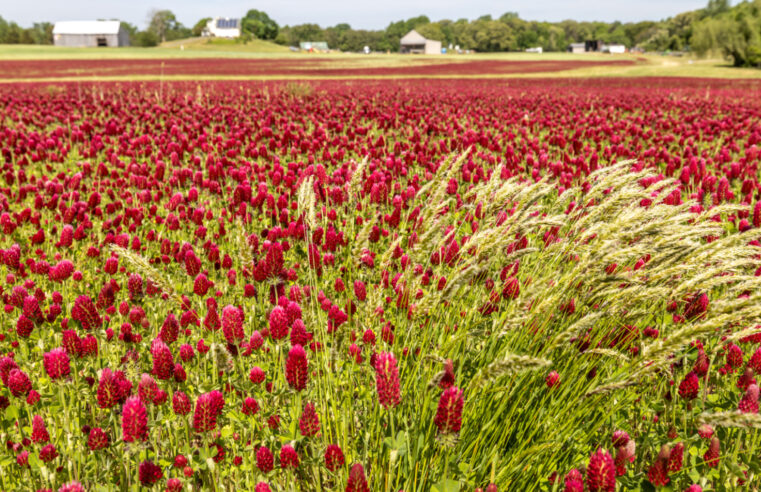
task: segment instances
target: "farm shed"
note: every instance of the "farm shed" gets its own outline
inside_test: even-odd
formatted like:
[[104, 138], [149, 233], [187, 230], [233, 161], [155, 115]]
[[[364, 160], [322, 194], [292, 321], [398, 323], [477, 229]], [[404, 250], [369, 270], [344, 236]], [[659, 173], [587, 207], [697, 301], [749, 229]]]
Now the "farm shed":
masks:
[[120, 21], [113, 20], [111, 21], [64, 21], [56, 22], [53, 31], [53, 35], [54, 45], [58, 46], [77, 47], [108, 47], [129, 46], [129, 34], [121, 25]]
[[572, 43], [567, 47], [567, 52], [577, 54], [584, 53], [585, 51], [585, 43]]
[[310, 53], [317, 52], [329, 52], [330, 50], [327, 42], [321, 41], [309, 41], [305, 42], [299, 42], [299, 49]]
[[603, 46], [603, 47], [602, 51], [605, 52], [613, 54], [622, 54], [626, 52], [626, 46], [622, 44], [610, 44]]
[[442, 46], [440, 41], [428, 40], [416, 31], [414, 29], [400, 39], [400, 49], [401, 53], [428, 54], [441, 54], [441, 50]]
[[585, 44], [585, 51], [588, 52], [598, 52], [602, 51], [603, 43], [602, 41], [598, 40], [586, 40], [584, 44]]
[[241, 20], [233, 18], [224, 18], [218, 17], [208, 21], [201, 35], [206, 37], [235, 38], [239, 37], [241, 33], [240, 26], [241, 28]]

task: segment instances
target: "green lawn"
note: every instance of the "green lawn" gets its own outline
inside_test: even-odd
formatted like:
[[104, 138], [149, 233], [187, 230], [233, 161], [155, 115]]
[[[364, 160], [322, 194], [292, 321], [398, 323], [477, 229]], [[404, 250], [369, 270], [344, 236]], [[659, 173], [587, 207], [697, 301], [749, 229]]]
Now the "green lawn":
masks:
[[208, 57], [256, 57], [279, 56], [292, 53], [287, 47], [260, 40], [254, 40], [246, 44], [216, 40], [213, 44], [199, 38], [193, 38], [185, 40], [168, 42], [161, 46], [149, 48], [133, 47], [107, 48], [82, 48], [60, 47], [48, 45], [0, 45], [0, 59], [97, 59], [104, 58], [119, 59], [142, 58], [176, 58], [183, 57], [187, 58]]

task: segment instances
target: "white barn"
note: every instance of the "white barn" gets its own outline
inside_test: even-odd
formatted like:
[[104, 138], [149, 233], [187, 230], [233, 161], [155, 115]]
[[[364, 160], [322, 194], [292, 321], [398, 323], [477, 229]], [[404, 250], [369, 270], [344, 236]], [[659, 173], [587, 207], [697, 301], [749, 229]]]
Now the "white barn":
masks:
[[603, 52], [605, 52], [613, 54], [621, 54], [626, 53], [626, 46], [622, 44], [610, 44], [608, 45], [604, 45], [602, 49]]
[[442, 46], [441, 41], [429, 40], [424, 37], [413, 29], [413, 30], [400, 39], [400, 49], [401, 53], [428, 54], [441, 54], [442, 50]]
[[109, 47], [130, 46], [129, 34], [121, 25], [120, 21], [116, 20], [108, 21], [99, 21], [60, 21], [55, 23], [53, 31], [53, 37], [54, 45], [58, 46], [77, 47]]
[[206, 37], [235, 38], [240, 37], [241, 33], [241, 19], [225, 18], [217, 17], [209, 21], [203, 31], [202, 35]]

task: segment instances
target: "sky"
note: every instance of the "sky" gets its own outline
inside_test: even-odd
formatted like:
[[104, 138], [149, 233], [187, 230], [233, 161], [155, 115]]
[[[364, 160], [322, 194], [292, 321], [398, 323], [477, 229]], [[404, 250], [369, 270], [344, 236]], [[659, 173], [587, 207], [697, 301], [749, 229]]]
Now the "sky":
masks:
[[704, 7], [708, 0], [615, 0], [601, 1], [537, 0], [525, 1], [511, 0], [499, 1], [477, 0], [391, 0], [369, 1], [325, 0], [278, 0], [267, 2], [247, 0], [149, 0], [111, 1], [101, 0], [0, 0], [0, 16], [26, 27], [40, 21], [54, 22], [60, 20], [88, 20], [102, 18], [114, 18], [132, 23], [143, 29], [147, 24], [148, 13], [154, 9], [168, 9], [174, 12], [179, 21], [190, 28], [202, 17], [240, 17], [253, 8], [265, 11], [280, 25], [316, 23], [324, 27], [346, 22], [356, 29], [384, 29], [390, 22], [425, 14], [432, 20], [465, 18], [472, 19], [488, 14], [497, 17], [506, 12], [517, 12], [521, 18], [528, 20], [557, 21], [568, 19], [591, 21], [623, 21], [659, 20], [686, 11]]

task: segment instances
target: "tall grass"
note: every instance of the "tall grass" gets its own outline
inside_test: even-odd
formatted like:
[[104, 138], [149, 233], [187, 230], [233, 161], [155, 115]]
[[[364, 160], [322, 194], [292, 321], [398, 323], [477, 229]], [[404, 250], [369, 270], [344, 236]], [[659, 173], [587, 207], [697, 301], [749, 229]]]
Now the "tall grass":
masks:
[[[419, 219], [403, 221], [396, 234], [373, 245], [366, 241], [367, 227], [356, 226], [346, 249], [355, 257], [343, 257], [346, 286], [359, 279], [376, 290], [351, 318], [351, 327], [359, 333], [370, 327], [379, 332], [384, 320], [394, 327], [394, 346], [378, 343], [400, 355], [402, 405], [390, 411], [380, 409], [373, 395], [373, 371], [339, 357], [349, 350], [348, 330], [325, 338], [330, 349], [315, 354], [320, 380], [317, 396], [325, 416], [324, 438], [352, 451], [350, 460], [366, 464], [376, 490], [469, 489], [493, 481], [506, 490], [552, 488], [547, 477], [585, 464], [590, 453], [599, 447], [609, 447], [612, 431], [625, 428], [638, 442], [638, 458], [623, 483], [633, 485], [641, 479], [671, 428], [685, 441], [716, 407], [734, 405], [732, 382], [711, 380], [711, 392], [692, 406], [679, 401], [672, 384], [689, 371], [696, 352], [689, 344], [699, 338], [712, 358], [718, 354], [728, 333], [757, 324], [761, 314], [759, 279], [752, 274], [760, 250], [748, 244], [754, 233], [739, 233], [712, 219], [736, 212], [740, 205], [724, 205], [698, 212], [695, 202], [669, 206], [662, 201], [678, 188], [673, 179], [655, 180], [651, 170], [635, 170], [633, 162], [623, 162], [590, 175], [585, 186], [560, 192], [548, 179], [533, 183], [516, 179], [498, 180], [500, 169], [493, 170], [492, 179], [469, 189], [467, 202], [458, 208], [444, 189], [467, 155], [444, 162], [429, 186], [419, 192], [408, 209], [421, 208]], [[433, 423], [440, 390], [427, 384], [438, 376], [443, 359], [453, 360], [457, 385], [465, 390], [464, 423], [457, 439], [439, 440]], [[499, 310], [485, 317], [480, 310], [501, 287], [500, 270], [516, 261], [520, 293], [515, 299], [496, 301]], [[691, 295], [707, 293], [711, 304], [703, 315], [676, 323], [667, 305], [675, 300], [680, 313]], [[428, 286], [409, 267], [404, 271], [389, 251], [399, 245], [434, 274]], [[757, 448], [760, 443], [755, 431], [722, 429], [729, 448]], [[453, 238], [469, 237], [452, 263], [432, 265], [429, 259]], [[357, 268], [356, 254], [366, 247], [377, 253], [375, 269]], [[396, 289], [379, 287], [383, 267], [400, 275]], [[336, 268], [324, 277], [311, 279], [315, 291], [333, 284]], [[720, 488], [736, 483], [737, 475], [723, 473], [711, 483]], [[480, 205], [484, 215], [475, 233], [467, 220]], [[547, 389], [544, 378], [551, 369], [560, 374], [560, 385]], [[367, 217], [380, 216], [366, 197], [358, 202]], [[673, 481], [688, 484], [688, 473], [702, 464], [695, 460]], [[319, 326], [327, 323], [324, 311], [314, 310], [308, 316]], [[647, 326], [659, 330], [659, 338], [649, 339], [638, 334]], [[400, 290], [409, 298], [409, 306], [396, 304]], [[437, 291], [437, 279], [446, 278], [446, 287]], [[512, 248], [520, 237], [526, 239], [522, 249]], [[575, 310], [563, 309], [573, 299]], [[734, 455], [742, 463], [753, 458]], [[414, 232], [419, 242], [409, 246]]]

